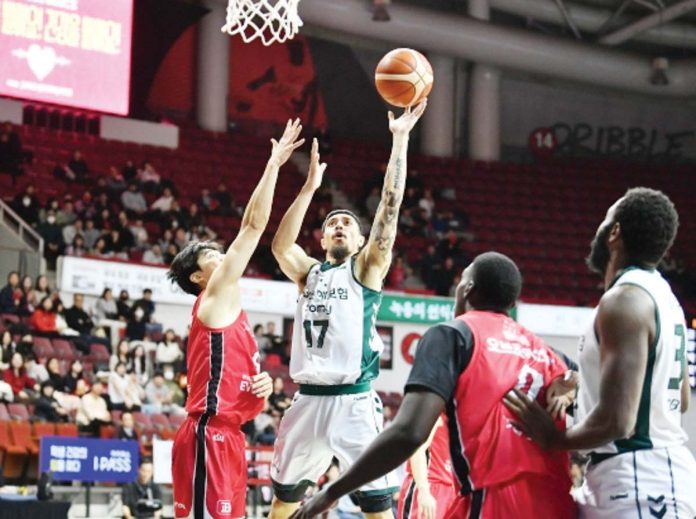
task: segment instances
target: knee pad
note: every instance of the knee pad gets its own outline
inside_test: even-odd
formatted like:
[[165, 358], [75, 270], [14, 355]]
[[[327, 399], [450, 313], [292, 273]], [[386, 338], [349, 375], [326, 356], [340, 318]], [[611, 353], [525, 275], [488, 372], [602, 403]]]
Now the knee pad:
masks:
[[391, 509], [393, 504], [392, 493], [390, 492], [382, 494], [372, 495], [367, 495], [361, 491], [356, 493], [359, 505], [363, 513], [375, 513], [384, 512]]
[[298, 503], [302, 501], [307, 490], [311, 483], [308, 481], [303, 481], [295, 485], [284, 485], [272, 480], [274, 495], [281, 501], [285, 503]]

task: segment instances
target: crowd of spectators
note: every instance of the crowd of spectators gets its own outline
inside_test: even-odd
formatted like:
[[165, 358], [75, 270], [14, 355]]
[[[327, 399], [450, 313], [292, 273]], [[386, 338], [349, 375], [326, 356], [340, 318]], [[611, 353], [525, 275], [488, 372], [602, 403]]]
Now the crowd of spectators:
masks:
[[[393, 262], [385, 283], [386, 288], [397, 290], [424, 290], [440, 296], [453, 296], [461, 272], [472, 259], [466, 254], [467, 243], [473, 240], [473, 235], [470, 230], [468, 215], [463, 211], [439, 210], [437, 200], [452, 198], [455, 194], [446, 189], [436, 195], [417, 170], [412, 169], [407, 173], [406, 188], [399, 215], [399, 235], [424, 238], [426, 244], [422, 252], [408, 259], [406, 251], [395, 248]], [[364, 203], [361, 208], [366, 219], [372, 221], [381, 200], [381, 190], [386, 172], [387, 164], [383, 164], [366, 185]]]
[[[18, 316], [16, 320], [4, 320], [0, 344], [0, 402], [18, 402], [34, 406], [34, 419], [52, 422], [74, 421], [83, 435], [100, 436], [104, 426], [114, 426], [112, 411], [121, 412], [120, 425], [113, 434], [120, 438], [137, 438], [140, 434], [133, 424], [133, 413], [185, 415], [186, 383], [185, 338], [181, 340], [172, 329], [162, 330], [153, 317], [156, 309], [149, 289], [144, 290], [142, 298], [131, 302], [128, 292], [122, 291], [116, 300], [108, 287], [92, 304], [87, 304], [83, 294], [73, 294], [71, 307], [65, 308], [58, 292], [52, 289], [44, 275], [34, 281], [28, 277], [21, 278], [16, 271], [7, 276], [7, 283], [0, 291], [1, 314]], [[263, 413], [244, 427], [250, 442], [271, 446], [275, 440], [280, 419], [292, 400], [285, 390], [283, 378], [279, 376], [274, 381], [274, 390]], [[254, 331], [263, 360], [282, 369], [288, 363], [287, 342], [276, 331], [274, 322], [254, 326]], [[48, 355], [36, 347], [38, 337], [67, 340], [72, 344], [76, 357], [72, 362]], [[122, 329], [123, 338], [117, 336], [112, 349], [111, 329]], [[95, 344], [103, 346], [106, 357], [95, 356]]]
[[[12, 202], [13, 209], [42, 236], [45, 242], [44, 253], [49, 270], [55, 270], [57, 258], [61, 255], [131, 260], [158, 265], [168, 265], [181, 248], [191, 240], [218, 238], [206, 221], [210, 215], [238, 216], [242, 213], [224, 182], [219, 182], [214, 189], [203, 189], [197, 199], [183, 207], [179, 204], [177, 186], [146, 160], [138, 166], [129, 160], [119, 167], [111, 166], [108, 172], [93, 171], [81, 150], [73, 150], [68, 161], [56, 163], [53, 168], [53, 176], [64, 184], [79, 187], [58, 198], [51, 198], [42, 203], [35, 185], [30, 183], [16, 193]], [[467, 213], [438, 209], [438, 200], [454, 196], [446, 190], [435, 193], [416, 169], [408, 171], [407, 186], [400, 213], [399, 234], [424, 237], [436, 250], [422, 259], [408, 258], [404, 251], [395, 250], [393, 267], [385, 284], [390, 289], [427, 291], [444, 296], [451, 295], [457, 280], [456, 276], [469, 259], [463, 252], [462, 243], [471, 240]], [[17, 134], [8, 123], [0, 137], [0, 157], [7, 157], [0, 166], [0, 171], [8, 169], [6, 162], [21, 163], [26, 157]], [[313, 254], [321, 254], [316, 234], [331, 203], [331, 190], [326, 186], [315, 195], [315, 202], [321, 207], [315, 219], [308, 218], [306, 237], [312, 238], [308, 247]], [[380, 200], [386, 163], [367, 182], [361, 209], [367, 219], [372, 220]], [[272, 257], [260, 250], [258, 261], [251, 265], [247, 274], [282, 278]], [[3, 153], [3, 141], [12, 142], [4, 147], [12, 152]]]
[[168, 264], [183, 246], [191, 240], [206, 239], [214, 240], [218, 236], [206, 223], [206, 215], [234, 215], [240, 213], [225, 185], [221, 181], [212, 195], [206, 188], [201, 193], [200, 199], [182, 208], [177, 199], [177, 190], [173, 183], [159, 174], [151, 163], [146, 160], [138, 169], [130, 160], [120, 168], [112, 166], [107, 175], [92, 171], [80, 150], [75, 150], [68, 162], [54, 164], [53, 175], [57, 180], [71, 185], [77, 185], [82, 192], [78, 197], [68, 192], [61, 198], [50, 198], [42, 204], [35, 185], [30, 183], [16, 193], [11, 204], [15, 211], [44, 238], [44, 254], [49, 270], [55, 270], [57, 258], [62, 255], [131, 260], [136, 259], [146, 263], [162, 265]]
[[[35, 283], [26, 275], [22, 280], [17, 272], [11, 272], [4, 287], [0, 291], [0, 313], [4, 314], [0, 344], [0, 402], [16, 402], [33, 405], [35, 419], [52, 422], [75, 421], [82, 434], [99, 436], [103, 425], [112, 425], [112, 411], [122, 411], [121, 425], [116, 434], [138, 435], [129, 423], [128, 412], [183, 414], [186, 395], [185, 344], [172, 330], [161, 331], [161, 326], [154, 320], [155, 306], [149, 289], [144, 290], [141, 298], [131, 302], [129, 294], [124, 290], [116, 301], [109, 288], [89, 307], [82, 294], [73, 294], [71, 307], [65, 308], [58, 292], [50, 287], [45, 276], [39, 277]], [[38, 347], [38, 337], [69, 341], [75, 358], [71, 361], [48, 355]], [[111, 331], [120, 329], [124, 335], [112, 352]]]

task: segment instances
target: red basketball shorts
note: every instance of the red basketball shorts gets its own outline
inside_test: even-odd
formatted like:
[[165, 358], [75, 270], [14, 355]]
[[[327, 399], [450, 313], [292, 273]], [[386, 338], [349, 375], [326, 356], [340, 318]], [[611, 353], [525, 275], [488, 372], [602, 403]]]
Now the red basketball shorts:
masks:
[[513, 518], [558, 519], [575, 519], [578, 515], [577, 507], [569, 493], [570, 489], [570, 481], [564, 478], [556, 479], [538, 475], [524, 474], [510, 483], [498, 486], [481, 489], [465, 497], [458, 495], [445, 516], [446, 519], [509, 519]]
[[234, 519], [246, 516], [247, 465], [245, 454], [245, 438], [238, 424], [231, 424], [224, 417], [204, 415], [188, 416], [177, 433], [174, 442], [172, 458], [174, 513], [176, 518], [211, 519]]
[[[397, 519], [421, 519], [418, 513], [419, 492], [410, 474], [404, 481], [401, 487], [398, 508]], [[457, 496], [455, 488], [452, 484], [448, 485], [440, 483], [430, 482], [430, 490], [436, 503], [435, 515], [435, 519], [443, 519], [448, 511], [450, 506]]]

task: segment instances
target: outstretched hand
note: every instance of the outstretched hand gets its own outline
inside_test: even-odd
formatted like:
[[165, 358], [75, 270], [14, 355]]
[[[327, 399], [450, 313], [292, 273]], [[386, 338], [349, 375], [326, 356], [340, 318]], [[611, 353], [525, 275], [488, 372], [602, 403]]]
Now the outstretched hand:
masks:
[[279, 141], [271, 139], [272, 146], [271, 161], [275, 162], [278, 167], [282, 166], [290, 157], [295, 150], [304, 144], [304, 139], [299, 139], [302, 129], [299, 118], [293, 121], [288, 120], [283, 134]]
[[290, 517], [290, 519], [311, 519], [330, 509], [333, 505], [335, 501], [328, 497], [327, 489], [323, 489], [314, 496], [300, 508], [293, 513]]
[[313, 138], [310, 156], [310, 162], [309, 169], [305, 185], [308, 188], [314, 191], [318, 189], [322, 182], [324, 172], [328, 164], [320, 162], [320, 155], [318, 149], [318, 142], [316, 138]]
[[418, 104], [415, 108], [407, 107], [404, 112], [400, 117], [396, 118], [392, 111], [388, 111], [389, 127], [391, 132], [396, 135], [407, 135], [413, 128], [424, 112], [427, 106], [427, 98]]

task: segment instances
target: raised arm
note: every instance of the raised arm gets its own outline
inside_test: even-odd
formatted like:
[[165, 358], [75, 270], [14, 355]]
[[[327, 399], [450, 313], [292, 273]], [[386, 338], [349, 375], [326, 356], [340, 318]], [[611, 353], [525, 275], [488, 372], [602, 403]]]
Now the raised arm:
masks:
[[266, 227], [271, 213], [273, 197], [279, 169], [290, 157], [294, 150], [303, 144], [303, 139], [298, 140], [302, 128], [298, 119], [294, 121], [288, 121], [283, 135], [279, 141], [272, 139], [272, 152], [262, 177], [251, 196], [244, 213], [238, 235], [228, 249], [220, 266], [216, 269], [207, 285], [207, 297], [215, 296], [222, 293], [225, 298], [228, 291], [235, 290], [235, 283], [242, 275]]
[[391, 110], [388, 114], [390, 131], [393, 135], [392, 149], [383, 186], [381, 200], [375, 215], [370, 234], [366, 245], [358, 256], [357, 269], [356, 273], [363, 284], [375, 290], [381, 290], [383, 280], [386, 276], [391, 263], [391, 255], [397, 231], [399, 209], [402, 202], [405, 189], [406, 177], [406, 168], [409, 134], [423, 113], [427, 105], [426, 99], [414, 109], [407, 108], [404, 114], [396, 120]]
[[315, 191], [320, 187], [326, 163], [320, 163], [317, 138], [312, 143], [309, 171], [306, 181], [297, 197], [290, 206], [281, 221], [272, 242], [272, 251], [284, 274], [302, 288], [309, 269], [319, 261], [308, 256], [296, 242], [305, 216]]

